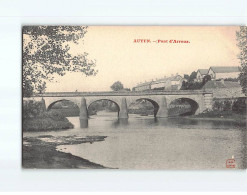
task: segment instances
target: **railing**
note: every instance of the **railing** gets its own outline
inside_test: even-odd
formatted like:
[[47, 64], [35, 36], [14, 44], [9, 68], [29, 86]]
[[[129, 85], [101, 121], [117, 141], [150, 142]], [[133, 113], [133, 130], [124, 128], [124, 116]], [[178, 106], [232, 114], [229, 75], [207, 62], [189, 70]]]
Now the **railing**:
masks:
[[111, 91], [93, 92], [49, 92], [41, 94], [35, 94], [32, 96], [37, 97], [66, 97], [85, 96], [133, 96], [152, 95], [183, 95], [208, 94], [212, 94], [212, 92], [211, 91], [197, 90], [189, 90], [169, 91], [157, 90], [155, 91], [118, 91], [120, 92], [115, 91]]

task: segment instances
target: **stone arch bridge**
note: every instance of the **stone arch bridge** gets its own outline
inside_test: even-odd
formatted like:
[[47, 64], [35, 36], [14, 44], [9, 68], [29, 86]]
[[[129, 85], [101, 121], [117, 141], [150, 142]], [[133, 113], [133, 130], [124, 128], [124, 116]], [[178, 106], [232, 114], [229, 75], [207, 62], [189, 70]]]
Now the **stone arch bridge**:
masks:
[[97, 101], [102, 100], [108, 100], [114, 102], [117, 106], [119, 110], [118, 115], [119, 118], [126, 119], [128, 118], [128, 108], [130, 104], [137, 101], [141, 99], [146, 100], [152, 103], [154, 107], [154, 116], [164, 118], [168, 117], [168, 108], [171, 103], [175, 100], [179, 99], [186, 100], [191, 106], [192, 110], [192, 114], [198, 114], [202, 112], [207, 109], [211, 109], [213, 96], [212, 92], [201, 91], [199, 90], [194, 91], [188, 90], [182, 91], [162, 91], [140, 92], [55, 92], [40, 94], [36, 94], [35, 96], [28, 98], [23, 98], [27, 100], [30, 99], [38, 101], [42, 100], [45, 104], [47, 111], [57, 102], [65, 100], [71, 101], [77, 104], [80, 109], [80, 120], [88, 120], [88, 109], [91, 104]]

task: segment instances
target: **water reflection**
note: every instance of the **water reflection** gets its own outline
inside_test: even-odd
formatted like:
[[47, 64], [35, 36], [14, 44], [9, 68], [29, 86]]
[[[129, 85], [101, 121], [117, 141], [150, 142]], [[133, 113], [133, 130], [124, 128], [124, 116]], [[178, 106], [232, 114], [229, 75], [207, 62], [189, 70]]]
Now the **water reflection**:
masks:
[[[120, 119], [116, 118], [109, 120], [109, 118], [105, 118], [106, 121], [111, 123], [109, 124], [111, 128], [127, 128], [132, 129], [139, 128], [140, 126], [144, 129], [157, 128], [163, 127], [164, 128], [178, 128], [176, 127], [183, 129], [189, 128], [190, 129], [213, 129], [217, 130], [224, 129], [232, 129], [230, 128], [239, 129], [240, 127], [244, 127], [244, 124], [242, 125], [234, 121], [228, 121], [208, 120], [204, 120], [188, 118], [181, 118], [183, 117], [175, 118], [164, 118], [144, 117], [140, 117], [136, 115], [137, 116], [132, 116], [128, 119]], [[100, 119], [94, 118], [100, 122], [105, 119], [102, 117]]]
[[80, 128], [88, 128], [88, 119], [79, 119], [80, 121]]
[[122, 119], [118, 118], [117, 120], [114, 120], [111, 126], [115, 128], [122, 126], [128, 126], [129, 124], [129, 123], [128, 119]]

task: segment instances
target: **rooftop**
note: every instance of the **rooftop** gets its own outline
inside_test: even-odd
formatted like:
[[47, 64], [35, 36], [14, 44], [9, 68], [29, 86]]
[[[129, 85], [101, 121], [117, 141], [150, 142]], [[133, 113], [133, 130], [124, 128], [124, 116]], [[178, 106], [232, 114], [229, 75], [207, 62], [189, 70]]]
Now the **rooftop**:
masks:
[[240, 72], [240, 68], [237, 66], [211, 66], [213, 67], [209, 67], [216, 73], [225, 73], [236, 72]]
[[206, 75], [208, 73], [208, 69], [198, 69], [198, 73], [199, 71], [202, 75]]
[[176, 76], [166, 77], [162, 78], [151, 81], [138, 84], [136, 87], [146, 86], [147, 85], [152, 84], [165, 82], [170, 80], [171, 81], [179, 81], [182, 77], [179, 75], [174, 75]]

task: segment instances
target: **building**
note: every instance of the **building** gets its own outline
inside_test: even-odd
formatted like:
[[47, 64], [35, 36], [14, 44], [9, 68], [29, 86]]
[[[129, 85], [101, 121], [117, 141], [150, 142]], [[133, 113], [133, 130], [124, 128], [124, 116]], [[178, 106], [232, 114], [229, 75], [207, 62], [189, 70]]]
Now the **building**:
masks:
[[152, 80], [151, 82], [146, 82], [138, 84], [137, 86], [132, 89], [135, 91], [144, 91], [152, 89], [151, 88], [151, 84]]
[[206, 76], [208, 73], [208, 69], [198, 69], [196, 76], [196, 80], [197, 82], [201, 82], [203, 80], [204, 76]]
[[240, 72], [240, 68], [236, 66], [212, 66], [214, 67], [210, 67], [208, 71], [208, 75], [210, 75], [212, 80], [222, 79], [231, 78], [237, 78]]
[[180, 90], [180, 89], [184, 80], [185, 81], [187, 80], [185, 79], [181, 76], [177, 74], [174, 76], [172, 75], [171, 77], [167, 78], [166, 82], [165, 83], [165, 90], [169, 91], [170, 90]]
[[166, 91], [175, 90], [179, 90], [181, 88], [183, 81], [187, 81], [184, 78], [177, 74], [174, 77], [173, 75], [170, 77], [164, 77], [160, 79], [152, 80], [152, 81], [139, 84], [135, 87], [134, 88], [135, 91], [155, 90], [168, 90]]
[[157, 89], [164, 90], [166, 79], [166, 77], [163, 78], [159, 79], [157, 79], [154, 81], [152, 81], [150, 88], [154, 90], [159, 90]]

